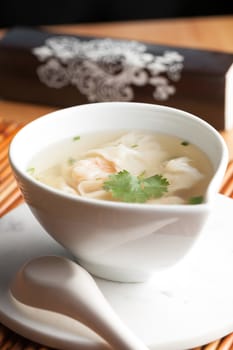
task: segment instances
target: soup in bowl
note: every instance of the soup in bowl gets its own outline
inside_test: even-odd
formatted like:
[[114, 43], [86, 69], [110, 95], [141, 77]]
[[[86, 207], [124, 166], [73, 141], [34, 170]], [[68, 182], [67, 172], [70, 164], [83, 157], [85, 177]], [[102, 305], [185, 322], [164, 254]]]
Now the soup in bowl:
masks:
[[70, 252], [76, 261], [94, 275], [112, 280], [124, 282], [138, 282], [145, 281], [158, 271], [172, 266], [186, 255], [199, 236], [207, 219], [224, 175], [228, 159], [227, 148], [220, 134], [211, 126], [201, 119], [186, 112], [172, 108], [152, 104], [119, 102], [107, 102], [76, 106], [57, 111], [34, 120], [19, 131], [12, 141], [9, 154], [11, 165], [26, 202], [34, 215], [47, 232]]

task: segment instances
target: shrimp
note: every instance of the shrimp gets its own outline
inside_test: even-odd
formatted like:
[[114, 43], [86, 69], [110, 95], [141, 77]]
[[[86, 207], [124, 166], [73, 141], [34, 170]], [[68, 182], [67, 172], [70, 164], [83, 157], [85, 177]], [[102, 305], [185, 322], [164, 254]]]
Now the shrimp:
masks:
[[109, 174], [116, 173], [116, 168], [113, 162], [110, 161], [102, 157], [92, 157], [85, 159], [78, 160], [74, 165], [73, 163], [72, 169], [71, 176], [72, 174], [72, 179], [76, 184], [76, 185], [85, 180], [90, 180], [103, 179], [103, 180], [107, 178]]

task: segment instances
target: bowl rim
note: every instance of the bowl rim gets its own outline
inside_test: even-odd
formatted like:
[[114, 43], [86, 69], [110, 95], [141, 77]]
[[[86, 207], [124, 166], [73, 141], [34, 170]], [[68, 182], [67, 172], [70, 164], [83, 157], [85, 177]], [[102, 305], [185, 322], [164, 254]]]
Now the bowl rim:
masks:
[[[79, 196], [75, 194], [67, 193], [40, 182], [18, 166], [13, 155], [14, 148], [17, 146], [18, 137], [28, 128], [52, 118], [57, 115], [62, 117], [62, 113], [77, 109], [87, 108], [95, 108], [96, 105], [123, 106], [140, 106], [140, 108], [147, 108], [149, 107], [157, 110], [161, 110], [178, 113], [180, 115], [187, 116], [198, 124], [203, 126], [211, 132], [218, 142], [221, 147], [222, 155], [217, 173], [223, 174], [226, 168], [228, 160], [228, 149], [221, 135], [214, 127], [204, 120], [193, 114], [177, 108], [156, 104], [136, 102], [97, 102], [95, 103], [91, 103], [73, 106], [60, 109], [46, 114], [31, 121], [21, 128], [13, 138], [9, 147], [9, 161], [13, 171], [25, 180], [30, 182], [30, 184], [51, 194], [60, 198], [69, 200], [73, 202], [84, 203], [88, 205], [92, 205], [124, 209], [137, 209], [144, 210], [153, 209], [165, 211], [169, 210], [178, 211], [180, 212], [181, 208], [186, 211], [197, 211], [210, 204], [208, 201], [195, 205], [184, 203], [186, 204], [167, 204], [155, 203], [151, 204], [147, 203], [131, 203], [119, 201], [111, 201], [100, 199]], [[216, 176], [216, 171], [211, 181], [212, 182]]]

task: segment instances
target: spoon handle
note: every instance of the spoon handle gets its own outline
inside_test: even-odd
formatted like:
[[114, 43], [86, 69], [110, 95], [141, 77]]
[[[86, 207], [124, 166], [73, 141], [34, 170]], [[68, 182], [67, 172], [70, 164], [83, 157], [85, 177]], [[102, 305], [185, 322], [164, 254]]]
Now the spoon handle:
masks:
[[74, 290], [75, 285], [70, 287], [70, 299], [71, 303], [69, 309], [66, 309], [66, 312], [69, 312], [69, 316], [75, 319], [77, 319], [97, 333], [117, 350], [149, 350], [129, 329], [116, 314], [106, 300], [96, 285], [92, 277], [89, 282], [89, 288], [82, 292], [77, 294]]

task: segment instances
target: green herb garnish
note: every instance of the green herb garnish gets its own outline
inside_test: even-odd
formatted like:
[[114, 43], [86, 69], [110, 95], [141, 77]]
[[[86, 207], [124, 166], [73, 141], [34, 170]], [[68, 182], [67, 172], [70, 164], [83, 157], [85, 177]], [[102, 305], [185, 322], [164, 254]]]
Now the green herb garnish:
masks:
[[71, 159], [70, 157], [67, 161], [68, 165], [73, 165], [75, 161], [75, 159], [71, 157]]
[[182, 140], [181, 145], [185, 146], [188, 146], [190, 143], [187, 141], [183, 141]]
[[35, 168], [33, 167], [31, 167], [27, 169], [27, 172], [32, 175], [35, 173]]
[[131, 148], [135, 148], [138, 147], [138, 144], [133, 144], [132, 143]]
[[113, 198], [120, 200], [124, 202], [140, 203], [144, 203], [148, 200], [154, 198], [158, 198], [162, 196], [166, 191], [169, 184], [168, 180], [161, 175], [156, 175], [146, 178], [145, 179], [142, 175], [138, 176], [131, 175], [126, 169], [115, 174], [108, 175], [108, 180], [104, 181], [103, 187], [107, 192], [111, 192]]
[[188, 203], [189, 204], [194, 204], [192, 205], [199, 204], [203, 203], [204, 199], [204, 197], [202, 196], [197, 196], [189, 198]]
[[73, 137], [73, 141], [77, 141], [80, 140], [80, 136], [78, 135]]

